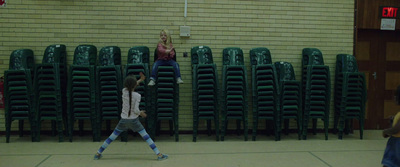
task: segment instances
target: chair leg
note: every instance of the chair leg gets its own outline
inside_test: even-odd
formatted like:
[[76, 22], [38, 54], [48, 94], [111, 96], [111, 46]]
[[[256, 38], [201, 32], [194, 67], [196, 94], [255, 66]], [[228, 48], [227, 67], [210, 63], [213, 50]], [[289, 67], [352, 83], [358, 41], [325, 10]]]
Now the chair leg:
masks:
[[106, 129], [107, 131], [111, 131], [111, 120], [106, 120]]
[[11, 125], [11, 120], [10, 119], [6, 119], [6, 143], [9, 143], [10, 139], [10, 135]]
[[312, 127], [313, 135], [316, 135], [316, 131], [317, 127], [316, 129], [317, 125], [317, 119], [315, 118], [313, 119], [312, 120]]
[[325, 140], [328, 140], [328, 132], [329, 128], [328, 130], [329, 126], [329, 115], [326, 115], [324, 119], [324, 124], [325, 136]]
[[244, 129], [244, 140], [247, 141], [248, 139], [248, 121], [245, 117], [243, 121]]
[[24, 124], [24, 120], [19, 120], [19, 137], [23, 137], [23, 132]]
[[84, 120], [80, 120], [78, 121], [79, 127], [79, 136], [83, 136]]
[[363, 139], [363, 135], [364, 125], [364, 118], [360, 118], [359, 120], [360, 132], [360, 139]]
[[173, 123], [175, 131], [175, 141], [178, 142], [179, 140], [179, 125], [177, 120], [173, 120]]
[[174, 124], [173, 120], [169, 120], [170, 136], [173, 136], [174, 132], [173, 124]]
[[195, 118], [194, 117], [193, 126], [193, 142], [196, 142], [197, 138], [198, 128], [199, 121], [198, 123], [199, 120]]
[[214, 119], [215, 125], [216, 139], [216, 141], [219, 141], [220, 140], [219, 135], [220, 131], [219, 126], [219, 121], [216, 115]]
[[128, 140], [128, 131], [123, 131], [120, 136], [121, 136], [121, 142], [127, 142]]
[[237, 124], [236, 132], [238, 136], [239, 136], [241, 132], [240, 133], [241, 125], [241, 120], [236, 120], [236, 126]]
[[207, 120], [207, 124], [208, 136], [211, 136], [211, 120]]
[[256, 141], [257, 132], [258, 126], [258, 117], [253, 117], [254, 121], [253, 119], [253, 125], [252, 136], [252, 140], [255, 141]]
[[307, 138], [308, 128], [308, 124], [309, 120], [307, 116], [306, 115], [303, 121], [305, 121], [303, 123], [303, 127], [302, 132], [303, 130], [302, 134], [303, 140], [306, 140]]
[[57, 129], [58, 127], [57, 131], [58, 129], [59, 142], [63, 142], [64, 141], [63, 128], [63, 124], [62, 120], [57, 120]]
[[335, 112], [334, 115], [334, 121], [333, 132], [334, 134], [338, 133], [338, 128], [339, 118], [339, 114], [341, 113]]
[[222, 125], [221, 132], [221, 141], [224, 141], [224, 138], [228, 124], [228, 122], [227, 118], [224, 118]]
[[41, 136], [40, 138], [41, 134], [41, 127], [42, 121], [39, 119], [37, 123], [35, 131], [36, 131], [35, 142], [40, 142]]
[[338, 139], [342, 139], [343, 137], [345, 122], [345, 118], [342, 114], [339, 118], [338, 131]]
[[51, 120], [52, 134], [52, 136], [56, 136], [56, 121], [55, 120]]
[[298, 140], [301, 140], [301, 134], [302, 130], [301, 121], [299, 118], [295, 121], [297, 121], [297, 125], [298, 135]]
[[273, 119], [274, 124], [273, 122], [273, 127], [275, 139], [275, 141], [279, 141], [279, 137], [280, 139], [278, 132], [279, 132], [277, 123], [274, 123], [278, 121], [274, 120]]
[[69, 128], [68, 126], [69, 137], [69, 141], [72, 142], [73, 136], [73, 130], [74, 122], [74, 118], [71, 118], [69, 124], [68, 123]]
[[289, 119], [284, 119], [284, 131], [285, 135], [288, 135], [289, 127]]

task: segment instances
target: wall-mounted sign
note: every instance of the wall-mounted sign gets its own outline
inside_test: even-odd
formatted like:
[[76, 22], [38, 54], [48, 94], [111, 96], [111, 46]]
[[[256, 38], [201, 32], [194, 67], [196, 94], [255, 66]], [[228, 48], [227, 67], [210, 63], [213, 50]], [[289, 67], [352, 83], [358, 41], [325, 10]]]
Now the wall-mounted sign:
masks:
[[396, 19], [382, 18], [381, 21], [381, 30], [395, 30], [396, 24]]
[[381, 6], [380, 9], [380, 17], [383, 18], [400, 18], [399, 7], [393, 7]]

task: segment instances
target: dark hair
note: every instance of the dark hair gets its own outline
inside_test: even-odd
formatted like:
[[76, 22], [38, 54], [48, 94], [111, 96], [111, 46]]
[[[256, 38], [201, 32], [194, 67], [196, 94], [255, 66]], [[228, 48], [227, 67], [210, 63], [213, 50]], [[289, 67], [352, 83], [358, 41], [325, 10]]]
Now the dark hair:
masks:
[[397, 88], [397, 90], [395, 92], [395, 100], [397, 104], [400, 104], [400, 84]]
[[132, 95], [132, 93], [137, 84], [137, 80], [135, 76], [133, 75], [129, 75], [125, 78], [124, 83], [124, 87], [128, 90], [129, 94], [129, 110], [128, 117], [130, 116], [131, 112]]

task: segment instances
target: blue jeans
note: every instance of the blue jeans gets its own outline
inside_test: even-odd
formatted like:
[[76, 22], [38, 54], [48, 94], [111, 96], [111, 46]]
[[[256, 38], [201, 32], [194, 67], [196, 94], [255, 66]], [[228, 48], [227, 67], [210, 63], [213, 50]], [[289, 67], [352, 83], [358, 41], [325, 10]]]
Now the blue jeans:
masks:
[[155, 80], [157, 79], [156, 75], [158, 68], [158, 66], [173, 66], [173, 67], [175, 71], [175, 77], [177, 78], [179, 77], [180, 78], [181, 76], [180, 72], [179, 65], [178, 63], [171, 59], [172, 60], [158, 60], [155, 62], [154, 62], [151, 75], [150, 79]]

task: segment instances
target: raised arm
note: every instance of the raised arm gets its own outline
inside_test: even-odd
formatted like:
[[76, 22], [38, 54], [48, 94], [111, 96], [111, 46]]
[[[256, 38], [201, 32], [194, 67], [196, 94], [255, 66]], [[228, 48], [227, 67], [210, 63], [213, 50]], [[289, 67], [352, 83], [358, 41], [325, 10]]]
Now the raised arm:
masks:
[[140, 73], [140, 79], [137, 81], [137, 85], [140, 85], [141, 82], [145, 80], [146, 77], [145, 76], [141, 71]]
[[[396, 123], [393, 127], [386, 129], [383, 131], [384, 137], [388, 137], [392, 135], [397, 134], [399, 131], [400, 133], [400, 121]], [[384, 136], [387, 135], [389, 136]]]

